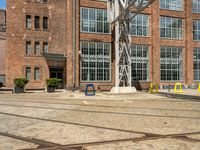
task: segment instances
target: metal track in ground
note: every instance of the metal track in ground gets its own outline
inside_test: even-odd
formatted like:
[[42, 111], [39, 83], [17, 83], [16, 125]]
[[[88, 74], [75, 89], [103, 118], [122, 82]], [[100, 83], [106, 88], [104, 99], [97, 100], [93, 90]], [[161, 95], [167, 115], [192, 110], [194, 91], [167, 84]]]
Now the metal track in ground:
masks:
[[86, 124], [77, 123], [73, 122], [61, 121], [57, 120], [49, 119], [34, 117], [29, 116], [19, 115], [8, 113], [0, 112], [0, 114], [4, 115], [17, 117], [30, 119], [43, 121], [52, 122], [58, 123], [67, 124], [78, 126], [89, 127], [108, 130], [122, 132], [124, 132], [138, 134], [142, 134], [150, 136], [161, 135], [159, 134], [155, 134], [143, 132], [135, 131], [131, 130], [127, 130], [115, 128], [105, 127], [92, 125]]
[[29, 108], [44, 109], [60, 110], [65, 110], [73, 112], [82, 112], [91, 113], [110, 114], [118, 115], [137, 116], [145, 116], [152, 117], [167, 118], [173, 118], [186, 119], [199, 120], [200, 118], [200, 117], [189, 117], [179, 116], [161, 115], [147, 114], [133, 113], [125, 112], [121, 112], [105, 111], [99, 111], [87, 110], [73, 109], [61, 108], [49, 107], [33, 106], [20, 105], [12, 104], [0, 104], [0, 105], [4, 106], [19, 107]]
[[113, 140], [107, 141], [102, 141], [87, 143], [74, 144], [66, 145], [61, 145], [44, 141], [36, 139], [32, 139], [21, 137], [14, 135], [6, 133], [0, 132], [0, 135], [5, 136], [23, 141], [36, 144], [37, 145], [39, 145], [40, 146], [36, 149], [39, 150], [63, 150], [61, 149], [70, 150], [83, 150], [81, 149], [88, 146], [92, 146], [99, 145], [108, 144], [120, 142], [126, 142], [130, 141], [132, 142], [150, 140], [154, 140], [164, 138], [171, 138], [175, 139], [184, 140], [191, 142], [200, 142], [200, 140], [198, 139], [194, 139], [187, 137], [187, 135], [191, 135], [200, 134], [200, 132], [196, 132], [177, 134], [172, 134], [164, 135], [147, 133], [143, 132], [139, 132], [130, 130], [124, 130], [112, 128], [110, 128], [95, 126], [86, 125], [75, 123], [66, 122], [53, 120], [40, 118], [17, 115], [13, 114], [5, 113], [0, 112], [0, 114], [8, 115], [10, 116], [21, 117], [31, 119], [35, 119], [43, 121], [47, 121], [61, 123], [74, 124], [80, 126], [87, 126], [96, 128], [107, 129], [122, 132], [126, 132], [139, 134], [143, 134], [144, 136], [140, 138], [136, 138], [120, 139]]
[[21, 141], [27, 142], [30, 143], [37, 145], [38, 145], [39, 150], [40, 149], [51, 147], [58, 147], [62, 145], [54, 143], [53, 143], [41, 140], [29, 138], [27, 138], [16, 135], [8, 133], [5, 133], [0, 131], [0, 136], [2, 136], [14, 139]]
[[101, 145], [110, 144], [125, 142], [134, 142], [150, 140], [154, 140], [168, 138], [183, 140], [185, 140], [191, 142], [200, 142], [200, 140], [198, 139], [194, 139], [186, 137], [187, 135], [191, 135], [200, 134], [200, 132], [193, 132], [191, 133], [174, 134], [166, 135], [161, 135], [151, 136], [147, 136], [139, 138], [131, 138], [123, 139], [111, 140], [105, 141], [93, 142], [87, 143], [71, 144], [62, 146], [46, 148], [42, 149], [28, 149], [31, 150], [53, 150], [61, 148], [78, 148], [82, 147], [82, 149], [80, 150], [87, 150], [87, 148], [85, 147], [92, 146], [96, 146]]
[[170, 109], [158, 108], [154, 108], [138, 107], [123, 106], [109, 105], [103, 105], [97, 104], [99, 105], [93, 104], [82, 104], [66, 103], [59, 103], [49, 102], [45, 102], [37, 101], [39, 102], [32, 101], [28, 101], [16, 100], [18, 101], [14, 100], [12, 101], [4, 100], [0, 100], [2, 102], [7, 102], [12, 103], [12, 102], [16, 103], [20, 103], [24, 102], [26, 103], [41, 104], [50, 104], [54, 105], [52, 104], [59, 105], [74, 106], [90, 107], [95, 107], [110, 108], [115, 108], [130, 109], [139, 109], [154, 110], [162, 110], [160, 111], [164, 110], [177, 111], [196, 112], [200, 112], [200, 110], [195, 110], [179, 109]]
[[171, 138], [176, 139], [183, 140], [191, 142], [200, 142], [200, 140], [198, 139], [196, 139], [188, 138], [187, 135], [193, 135], [200, 134], [200, 132], [195, 132], [178, 134], [160, 135], [145, 135], [144, 137], [138, 138], [133, 138], [121, 139], [104, 141], [92, 142], [86, 143], [72, 144], [66, 145], [62, 145], [45, 141], [37, 139], [35, 139], [27, 138], [11, 134], [7, 133], [0, 132], [0, 135], [3, 136], [18, 140], [26, 142], [31, 143], [38, 145], [38, 147], [37, 148], [23, 149], [24, 150], [88, 150], [83, 148], [89, 146], [95, 146], [107, 144], [112, 144], [122, 142], [134, 142], [150, 140], [154, 140], [166, 138]]

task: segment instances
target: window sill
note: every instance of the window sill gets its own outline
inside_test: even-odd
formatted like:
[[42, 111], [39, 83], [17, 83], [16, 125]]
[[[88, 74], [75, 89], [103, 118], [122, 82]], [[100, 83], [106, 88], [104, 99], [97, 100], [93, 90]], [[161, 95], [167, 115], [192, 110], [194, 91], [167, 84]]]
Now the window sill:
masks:
[[96, 84], [103, 83], [112, 83], [112, 81], [110, 80], [108, 81], [81, 81], [81, 83], [86, 83], [84, 84], [89, 83], [95, 83], [93, 84], [98, 83]]
[[43, 29], [42, 31], [47, 32], [51, 31], [48, 29]]
[[165, 8], [160, 8], [160, 10], [164, 10], [169, 11], [182, 13], [184, 10], [173, 10]]
[[30, 28], [26, 28], [23, 30], [30, 31], [35, 31], [46, 32], [50, 32], [50, 30], [48, 29], [40, 29]]
[[150, 38], [152, 36], [148, 36], [136, 35], [131, 35], [131, 37], [142, 38]]
[[44, 5], [48, 5], [49, 3], [50, 2], [43, 3], [45, 2], [34, 2], [26, 0], [23, 1], [26, 2], [28, 4], [35, 4]]
[[33, 31], [40, 32], [38, 31], [43, 32], [41, 31], [46, 32], [48, 31], [49, 33], [49, 30], [45, 29], [46, 30], [42, 29], [35, 29], [34, 27]]
[[81, 33], [88, 34], [93, 34], [106, 35], [110, 35], [111, 37], [111, 33], [105, 33], [93, 32], [80, 31]]
[[180, 40], [178, 41], [184, 41], [184, 38], [180, 39], [172, 38], [160, 37], [160, 39], [165, 40], [178, 40], [176, 41]]
[[192, 40], [195, 42], [200, 42], [200, 40]]
[[170, 80], [166, 81], [160, 80], [161, 83], [177, 83], [181, 82], [181, 83], [185, 81], [182, 80], [176, 80], [178, 81]]
[[42, 57], [41, 53], [40, 55], [29, 54], [31, 55], [24, 55], [24, 57]]
[[192, 11], [193, 14], [200, 15], [200, 12], [194, 12]]
[[148, 80], [144, 81], [143, 79], [143, 81], [139, 80], [137, 81], [132, 81], [132, 83], [138, 83], [136, 82], [143, 83], [147, 83], [152, 81]]

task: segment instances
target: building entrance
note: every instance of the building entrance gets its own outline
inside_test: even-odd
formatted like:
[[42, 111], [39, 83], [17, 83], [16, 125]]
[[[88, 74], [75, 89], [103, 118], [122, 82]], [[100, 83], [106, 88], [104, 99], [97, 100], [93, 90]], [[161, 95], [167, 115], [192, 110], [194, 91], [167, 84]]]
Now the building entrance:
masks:
[[50, 78], [54, 78], [61, 79], [61, 81], [59, 83], [57, 88], [59, 89], [63, 89], [65, 87], [64, 80], [64, 68], [60, 67], [51, 67], [49, 68]]

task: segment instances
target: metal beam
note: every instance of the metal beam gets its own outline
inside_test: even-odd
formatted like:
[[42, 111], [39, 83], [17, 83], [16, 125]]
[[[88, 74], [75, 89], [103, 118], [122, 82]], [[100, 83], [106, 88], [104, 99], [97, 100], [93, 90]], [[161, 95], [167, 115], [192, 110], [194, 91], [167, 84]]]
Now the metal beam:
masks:
[[108, 15], [112, 16], [110, 20], [115, 27], [115, 56], [116, 60], [115, 65], [115, 89], [116, 93], [119, 93], [119, 88], [122, 84], [125, 87], [132, 87], [132, 72], [131, 74], [132, 69], [131, 52], [131, 45], [130, 24], [132, 18], [133, 18], [151, 4], [152, 4], [154, 0], [108, 0], [108, 6], [111, 7], [107, 9], [109, 10]]

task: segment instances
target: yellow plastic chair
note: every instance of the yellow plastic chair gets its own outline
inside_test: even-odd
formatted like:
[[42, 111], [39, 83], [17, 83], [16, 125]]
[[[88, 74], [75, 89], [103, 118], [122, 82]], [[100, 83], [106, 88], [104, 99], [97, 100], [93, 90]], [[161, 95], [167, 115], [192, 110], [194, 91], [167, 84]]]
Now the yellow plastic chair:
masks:
[[[158, 84], [156, 83], [150, 83], [150, 86], [149, 93], [158, 93]], [[154, 88], [155, 86], [155, 90]]]
[[[182, 84], [183, 83], [175, 83], [174, 89], [174, 93], [183, 93]], [[179, 87], [179, 89], [176, 88]]]

